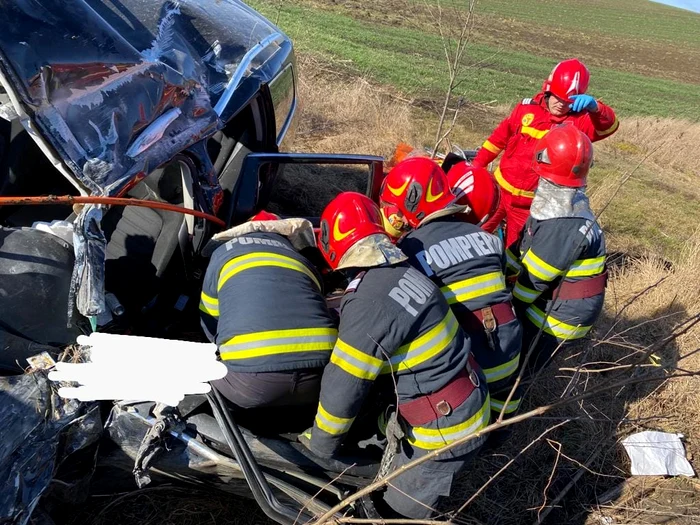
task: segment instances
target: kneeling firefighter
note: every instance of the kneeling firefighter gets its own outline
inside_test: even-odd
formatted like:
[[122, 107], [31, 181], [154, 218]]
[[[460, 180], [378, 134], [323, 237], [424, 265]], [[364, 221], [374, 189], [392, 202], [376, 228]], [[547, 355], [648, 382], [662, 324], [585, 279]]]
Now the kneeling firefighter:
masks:
[[593, 147], [590, 139], [572, 124], [563, 124], [553, 129], [543, 138], [534, 158], [534, 169], [540, 178], [520, 247], [521, 270], [513, 291], [516, 306], [524, 325], [523, 357], [541, 330], [540, 338], [529, 362], [524, 364], [532, 374], [545, 366], [560, 345], [578, 340], [586, 335], [602, 311], [607, 279], [605, 260], [606, 252], [604, 235], [591, 210], [585, 191], [587, 176], [593, 159]]
[[[313, 428], [301, 440], [311, 451], [324, 457], [337, 454], [375, 380], [388, 388], [398, 403], [398, 414], [391, 412], [386, 432], [389, 441], [382, 466], [387, 471], [398, 468], [412, 460], [481, 429], [489, 424], [489, 398], [485, 377], [472, 357], [469, 338], [463, 332], [440, 291], [429, 279], [405, 262], [407, 258], [391, 241], [384, 229], [379, 208], [371, 199], [359, 193], [347, 192], [339, 195], [327, 206], [321, 217], [320, 250], [332, 269], [345, 271], [351, 280], [341, 301], [339, 336], [323, 378], [319, 405]], [[478, 437], [398, 476], [376, 503], [382, 515], [417, 519], [429, 517], [441, 498], [449, 496], [454, 478], [484, 441], [486, 437]]]
[[[512, 296], [505, 283], [503, 246], [499, 238], [484, 231], [478, 226], [498, 205], [498, 194], [492, 177], [486, 170], [470, 168], [464, 160], [450, 168], [450, 177], [454, 179], [454, 187], [459, 189], [459, 197], [451, 191], [448, 176], [432, 159], [417, 157], [402, 161], [391, 170], [384, 181], [380, 197], [381, 209], [389, 232], [402, 234], [397, 243], [412, 265], [428, 277], [440, 288], [461, 326], [469, 336], [475, 357], [486, 377], [491, 395], [491, 407], [495, 418], [500, 414], [513, 384], [520, 357], [522, 329], [511, 304]], [[508, 404], [507, 414], [517, 409], [520, 400], [515, 396]]]
[[322, 294], [322, 278], [314, 266], [297, 251], [316, 245], [312, 224], [304, 219], [281, 219], [272, 213], [261, 212], [247, 222], [214, 236], [214, 242], [220, 245], [214, 249], [204, 280], [200, 306], [202, 326], [208, 338], [217, 344], [220, 357], [230, 370], [226, 377], [211, 383], [230, 401], [241, 408], [251, 408], [307, 405], [313, 411], [318, 399], [323, 368], [328, 362], [337, 337], [337, 329]]

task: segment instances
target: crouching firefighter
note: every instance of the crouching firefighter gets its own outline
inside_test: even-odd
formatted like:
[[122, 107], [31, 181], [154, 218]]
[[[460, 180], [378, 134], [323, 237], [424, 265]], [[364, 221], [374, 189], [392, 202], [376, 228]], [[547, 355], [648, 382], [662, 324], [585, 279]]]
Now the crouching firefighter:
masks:
[[[386, 433], [389, 441], [380, 473], [393, 470], [420, 456], [480, 430], [489, 424], [489, 398], [485, 377], [471, 355], [469, 338], [463, 332], [440, 291], [428, 278], [405, 262], [407, 258], [391, 241], [384, 229], [378, 206], [366, 196], [351, 191], [338, 195], [325, 209], [321, 217], [320, 250], [332, 269], [345, 271], [351, 280], [341, 303], [339, 336], [323, 378], [319, 405], [313, 428], [301, 440], [312, 452], [325, 457], [337, 454], [375, 380], [390, 389], [392, 399], [398, 400], [398, 414], [391, 410]], [[389, 488], [375, 502], [381, 515], [417, 519], [429, 517], [440, 500], [450, 494], [454, 478], [486, 439], [479, 436], [397, 477]]]
[[[522, 329], [513, 309], [511, 292], [507, 289], [504, 274], [504, 254], [501, 240], [476, 226], [498, 207], [498, 193], [491, 175], [484, 169], [472, 169], [464, 161], [452, 167], [450, 173], [460, 191], [458, 196], [451, 191], [448, 177], [435, 162], [427, 158], [410, 158], [396, 165], [388, 174], [383, 184], [380, 199], [382, 214], [391, 235], [402, 234], [396, 244], [408, 256], [410, 263], [433, 281], [441, 290], [461, 326], [470, 338], [473, 353], [488, 382], [493, 413], [496, 418], [501, 413], [515, 379], [520, 357]], [[505, 415], [517, 409], [520, 399], [516, 396], [509, 401]]]
[[602, 311], [607, 277], [605, 258], [606, 253], [604, 235], [591, 210], [585, 191], [587, 176], [593, 159], [593, 147], [590, 139], [571, 124], [562, 124], [551, 130], [542, 140], [535, 154], [534, 168], [540, 178], [520, 247], [522, 267], [513, 291], [517, 311], [521, 315], [524, 326], [523, 358], [540, 331], [539, 339], [528, 363], [523, 363], [529, 374], [536, 372], [547, 364], [559, 346], [582, 338], [587, 334]]
[[214, 236], [214, 249], [204, 280], [200, 305], [202, 326], [208, 338], [217, 344], [221, 360], [229, 367], [227, 376], [212, 383], [229, 401], [241, 408], [251, 408], [308, 405], [312, 415], [318, 399], [323, 368], [328, 362], [337, 337], [337, 329], [323, 297], [321, 276], [313, 265], [297, 251], [315, 245], [312, 223], [303, 219], [280, 219], [274, 214], [261, 212], [249, 221]]

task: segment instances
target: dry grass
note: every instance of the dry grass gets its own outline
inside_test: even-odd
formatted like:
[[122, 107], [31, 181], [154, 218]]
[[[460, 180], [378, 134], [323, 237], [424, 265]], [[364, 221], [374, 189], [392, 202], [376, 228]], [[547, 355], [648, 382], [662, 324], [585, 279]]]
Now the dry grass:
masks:
[[661, 142], [669, 141], [669, 146], [658, 149], [650, 160], [656, 167], [665, 170], [675, 170], [674, 176], [682, 178], [679, 182], [685, 183], [699, 193], [695, 187], [699, 171], [700, 161], [700, 123], [668, 118], [642, 117], [631, 117], [623, 120], [617, 133], [607, 140], [599, 143], [600, 150], [608, 154], [625, 156], [630, 157], [647, 154], [656, 148]]

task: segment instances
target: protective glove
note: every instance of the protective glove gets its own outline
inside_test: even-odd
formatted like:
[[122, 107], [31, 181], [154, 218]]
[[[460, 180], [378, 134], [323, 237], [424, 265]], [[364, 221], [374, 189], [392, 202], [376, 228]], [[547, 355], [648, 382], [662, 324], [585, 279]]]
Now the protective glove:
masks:
[[591, 95], [583, 94], [573, 95], [571, 98], [573, 99], [573, 103], [570, 104], [569, 107], [573, 112], [579, 112], [583, 111], [596, 112], [598, 111], [598, 105], [595, 99]]

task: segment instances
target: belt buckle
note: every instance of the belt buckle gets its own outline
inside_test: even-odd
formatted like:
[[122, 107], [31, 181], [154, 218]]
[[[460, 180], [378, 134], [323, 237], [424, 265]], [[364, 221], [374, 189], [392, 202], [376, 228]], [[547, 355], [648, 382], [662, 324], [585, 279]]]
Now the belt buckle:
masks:
[[482, 309], [481, 310], [482, 315], [483, 319], [482, 323], [486, 332], [491, 333], [495, 331], [497, 327], [497, 324], [492, 308], [489, 306]]
[[451, 414], [452, 412], [452, 408], [448, 402], [444, 400], [442, 400], [436, 404], [435, 407], [438, 413], [442, 415], [443, 416], [447, 416]]

